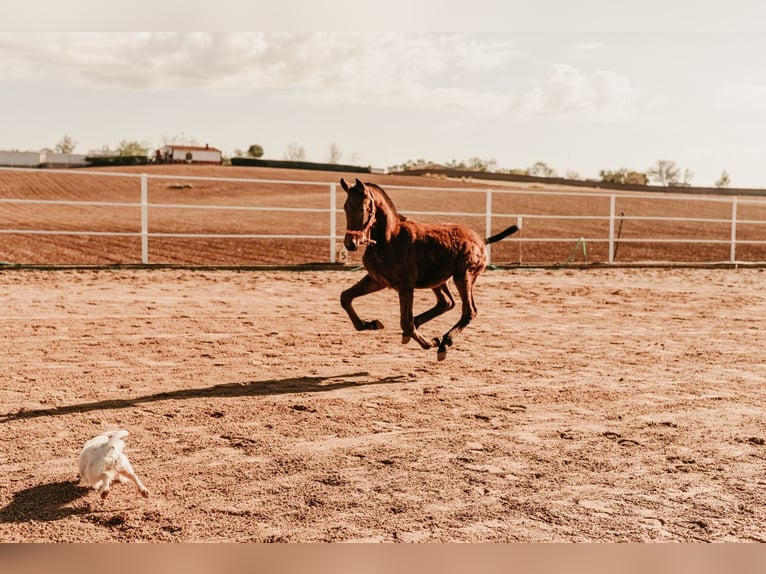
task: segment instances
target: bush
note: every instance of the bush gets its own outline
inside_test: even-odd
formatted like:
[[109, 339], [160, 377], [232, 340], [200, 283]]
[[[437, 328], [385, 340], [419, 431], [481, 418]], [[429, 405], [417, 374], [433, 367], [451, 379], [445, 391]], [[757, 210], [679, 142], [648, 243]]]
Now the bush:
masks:
[[93, 156], [91, 157], [86, 157], [86, 160], [92, 167], [117, 166], [146, 165], [149, 159], [145, 156]]

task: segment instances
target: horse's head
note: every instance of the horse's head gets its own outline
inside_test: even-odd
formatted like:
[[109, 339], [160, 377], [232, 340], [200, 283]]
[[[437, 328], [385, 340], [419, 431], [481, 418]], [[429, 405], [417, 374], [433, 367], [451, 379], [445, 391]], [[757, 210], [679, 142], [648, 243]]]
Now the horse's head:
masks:
[[376, 209], [373, 193], [358, 177], [352, 187], [341, 177], [341, 185], [347, 193], [347, 197], [344, 206], [347, 224], [344, 239], [344, 245], [350, 251], [356, 251], [360, 245], [376, 243], [370, 237], [371, 229], [375, 222], [375, 215]]

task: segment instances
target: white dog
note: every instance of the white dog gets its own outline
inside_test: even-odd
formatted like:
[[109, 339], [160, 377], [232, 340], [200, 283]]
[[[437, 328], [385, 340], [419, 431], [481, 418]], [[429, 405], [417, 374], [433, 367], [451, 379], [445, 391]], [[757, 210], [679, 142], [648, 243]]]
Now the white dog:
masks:
[[125, 444], [122, 439], [130, 434], [125, 430], [107, 431], [87, 441], [82, 450], [79, 457], [79, 474], [82, 481], [93, 488], [104, 498], [108, 495], [112, 482], [116, 479], [121, 482], [131, 480], [138, 488], [142, 496], [148, 497], [148, 490], [136, 475], [127, 457], [123, 452]]

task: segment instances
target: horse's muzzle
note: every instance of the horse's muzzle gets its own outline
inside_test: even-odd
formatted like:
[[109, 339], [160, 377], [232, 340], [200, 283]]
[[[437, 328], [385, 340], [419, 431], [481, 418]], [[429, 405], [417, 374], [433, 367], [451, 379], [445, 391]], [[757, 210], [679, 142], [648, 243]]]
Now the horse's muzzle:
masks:
[[349, 251], [356, 251], [358, 248], [358, 238], [347, 234], [344, 238], [344, 244], [345, 248]]

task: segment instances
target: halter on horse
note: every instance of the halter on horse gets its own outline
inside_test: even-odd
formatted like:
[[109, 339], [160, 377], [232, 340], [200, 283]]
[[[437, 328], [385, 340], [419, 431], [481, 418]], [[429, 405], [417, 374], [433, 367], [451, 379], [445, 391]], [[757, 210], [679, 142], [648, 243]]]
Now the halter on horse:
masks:
[[[341, 178], [341, 185], [348, 195], [344, 206], [347, 224], [343, 245], [350, 251], [355, 251], [362, 245], [366, 245], [363, 261], [367, 273], [361, 280], [341, 294], [341, 304], [357, 330], [375, 330], [384, 328], [379, 320], [362, 321], [353, 308], [352, 302], [355, 298], [387, 288], [394, 288], [399, 293], [402, 342], [407, 343], [413, 338], [424, 349], [438, 347], [437, 360], [444, 360], [448, 346], [453, 346], [454, 338], [477, 314], [473, 296], [473, 288], [476, 280], [486, 267], [487, 259], [485, 244], [501, 240], [518, 230], [514, 225], [484, 240], [469, 228], [459, 225], [434, 225], [413, 221], [399, 214], [385, 191], [377, 185], [356, 180], [353, 187]], [[461, 316], [457, 323], [440, 338], [425, 339], [418, 331], [419, 326], [454, 307], [456, 302], [446, 282], [451, 278], [455, 281], [462, 303]], [[437, 299], [435, 306], [416, 316], [413, 313], [413, 300], [415, 288], [431, 288]]]

